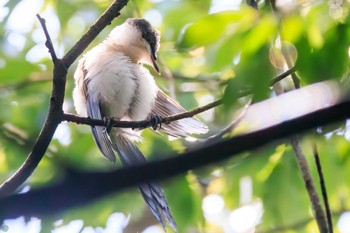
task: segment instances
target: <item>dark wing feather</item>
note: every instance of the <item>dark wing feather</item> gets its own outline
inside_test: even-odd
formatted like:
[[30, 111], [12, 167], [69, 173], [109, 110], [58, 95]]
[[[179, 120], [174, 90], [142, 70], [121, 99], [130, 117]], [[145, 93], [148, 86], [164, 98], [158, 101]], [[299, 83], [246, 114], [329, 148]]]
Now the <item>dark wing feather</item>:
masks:
[[[196, 118], [192, 117], [193, 118], [185, 118], [180, 120], [174, 121], [169, 124], [163, 124], [161, 129], [167, 134], [174, 137], [178, 138], [182, 137], [186, 137], [192, 134], [203, 134], [208, 131], [208, 127], [203, 123]], [[183, 107], [160, 90], [158, 90], [154, 108], [149, 116], [156, 115], [163, 116], [163, 117], [167, 116], [181, 113], [187, 111]]]
[[[174, 219], [170, 212], [170, 210], [164, 194], [163, 190], [158, 182], [152, 181], [153, 182], [144, 183], [139, 185], [139, 188], [144, 199], [148, 207], [157, 220], [160, 222], [165, 230], [165, 224], [168, 222], [176, 233], [176, 224]], [[145, 158], [141, 152], [134, 143], [130, 141], [126, 138], [120, 135], [111, 134], [111, 141], [113, 142], [114, 148], [117, 151], [123, 165], [127, 167], [130, 166], [134, 166], [139, 164], [143, 164], [147, 162]]]
[[[102, 126], [93, 126], [91, 128], [94, 140], [98, 147], [102, 153], [106, 158], [114, 163], [115, 163], [116, 159], [115, 155], [112, 148], [113, 148], [108, 136], [108, 133], [106, 132], [106, 128]], [[97, 100], [93, 100], [87, 93], [87, 115], [93, 119], [102, 119], [99, 102]]]

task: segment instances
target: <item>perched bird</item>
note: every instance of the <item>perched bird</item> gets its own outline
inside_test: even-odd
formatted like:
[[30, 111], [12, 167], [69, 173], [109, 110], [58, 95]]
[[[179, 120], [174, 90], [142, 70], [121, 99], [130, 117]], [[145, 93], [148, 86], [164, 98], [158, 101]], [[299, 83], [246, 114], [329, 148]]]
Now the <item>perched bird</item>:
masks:
[[[155, 29], [144, 19], [130, 18], [123, 24], [114, 28], [106, 39], [101, 43], [86, 53], [80, 61], [74, 75], [75, 83], [73, 94], [74, 103], [76, 110], [79, 115], [96, 119], [117, 118], [115, 119], [135, 121], [148, 119], [159, 116], [166, 116], [183, 112], [186, 110], [158, 88], [153, 77], [143, 64], [151, 66], [159, 73], [157, 62], [157, 54], [160, 44], [160, 33]], [[142, 130], [111, 127], [108, 131], [105, 127], [96, 126], [91, 128], [94, 140], [103, 155], [112, 162], [116, 161], [115, 152], [117, 152], [123, 165], [128, 166], [145, 163], [146, 159], [134, 143], [142, 140], [141, 135]], [[176, 232], [176, 224], [171, 214], [163, 191], [158, 182], [151, 182], [138, 185], [141, 193], [151, 212], [164, 228], [167, 222]], [[186, 137], [192, 134], [200, 134], [208, 132], [207, 126], [195, 118], [185, 118], [171, 123], [162, 125], [161, 130], [167, 134], [177, 138]]]

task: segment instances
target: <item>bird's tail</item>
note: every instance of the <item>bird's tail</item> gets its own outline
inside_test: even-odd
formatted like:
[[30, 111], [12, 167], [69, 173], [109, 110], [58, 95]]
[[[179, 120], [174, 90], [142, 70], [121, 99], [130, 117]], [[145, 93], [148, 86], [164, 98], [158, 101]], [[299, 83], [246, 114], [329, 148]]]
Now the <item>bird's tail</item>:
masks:
[[[139, 188], [144, 199], [148, 207], [154, 216], [161, 224], [164, 229], [167, 222], [176, 232], [177, 230], [175, 221], [170, 212], [169, 207], [164, 194], [163, 190], [158, 182], [151, 182], [147, 183], [141, 184], [140, 183]], [[114, 134], [110, 134], [114, 149], [116, 150], [124, 166], [130, 166], [139, 164], [147, 162], [142, 153], [136, 146], [136, 145], [127, 138], [119, 134]]]

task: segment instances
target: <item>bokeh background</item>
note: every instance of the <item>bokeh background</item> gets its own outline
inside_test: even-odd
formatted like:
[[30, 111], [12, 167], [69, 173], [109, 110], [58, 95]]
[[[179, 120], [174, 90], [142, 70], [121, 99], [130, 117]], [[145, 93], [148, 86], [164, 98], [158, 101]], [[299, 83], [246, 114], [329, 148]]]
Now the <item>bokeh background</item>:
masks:
[[[245, 105], [251, 96], [240, 97], [240, 93], [248, 88], [252, 91], [254, 103], [273, 97], [273, 92], [269, 87], [270, 80], [286, 68], [286, 63], [281, 56], [282, 44], [291, 56], [292, 63], [297, 65], [302, 87], [325, 80], [338, 80], [346, 90], [349, 82], [349, 53], [350, 37], [349, 0], [296, 0], [258, 1], [258, 11], [237, 0], [131, 0], [121, 12], [121, 16], [104, 29], [89, 48], [101, 42], [115, 26], [122, 23], [129, 17], [144, 17], [162, 33], [159, 55], [161, 75], [153, 73], [158, 84], [163, 90], [176, 99], [187, 109], [192, 109], [223, 97], [224, 105], [199, 115], [200, 119], [209, 125], [210, 131], [203, 139], [218, 132], [238, 116], [234, 113]], [[259, 149], [247, 152], [235, 158], [162, 181], [166, 195], [180, 232], [194, 233], [199, 232], [317, 232], [307, 194], [291, 147], [287, 141], [279, 141]], [[101, 0], [88, 1], [48, 0], [0, 0], [0, 182], [4, 181], [13, 174], [25, 159], [42, 127], [48, 111], [53, 66], [45, 44], [45, 37], [35, 14], [39, 13], [44, 17], [58, 56], [63, 56], [112, 2]], [[136, 187], [109, 196], [83, 207], [48, 216], [5, 220], [0, 232], [118, 232], [134, 232], [153, 233], [164, 232], [150, 214]], [[312, 142], [317, 144], [323, 167], [336, 232], [345, 233], [350, 231], [350, 130], [350, 121], [344, 121], [334, 125], [320, 128], [304, 136], [302, 144], [316, 181], [317, 177], [312, 156]], [[103, 158], [93, 141], [88, 126], [62, 123], [57, 130], [49, 149], [32, 176], [18, 191], [24, 192], [59, 181], [64, 175], [67, 167], [85, 170], [112, 170], [120, 167], [120, 163], [114, 165]], [[144, 140], [140, 147], [149, 160], [160, 159], [184, 151], [186, 147], [196, 144], [196, 140], [172, 140], [146, 129], [143, 134]], [[74, 85], [73, 76], [76, 63], [68, 72], [64, 111], [74, 113], [71, 93]], [[285, 101], [285, 110], [294, 101], [301, 104], [307, 99]], [[278, 12], [272, 10], [271, 3], [276, 5]], [[256, 113], [263, 121], [266, 116]], [[290, 86], [288, 81], [282, 85]]]

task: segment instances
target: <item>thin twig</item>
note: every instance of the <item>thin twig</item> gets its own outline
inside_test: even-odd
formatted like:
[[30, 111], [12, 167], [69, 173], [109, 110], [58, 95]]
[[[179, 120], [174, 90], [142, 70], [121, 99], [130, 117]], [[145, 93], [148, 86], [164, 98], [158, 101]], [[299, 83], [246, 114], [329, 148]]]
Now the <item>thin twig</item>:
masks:
[[[282, 45], [281, 50], [286, 62], [288, 67], [295, 67], [289, 52], [288, 51], [282, 43]], [[293, 82], [295, 88], [297, 89], [301, 87], [300, 84], [300, 79], [296, 73], [294, 72], [292, 72], [291, 75]]]
[[[192, 117], [200, 113], [208, 110], [218, 106], [222, 104], [222, 99], [215, 101], [206, 105], [197, 108], [191, 111], [189, 111], [178, 114], [167, 116], [162, 116], [162, 124], [169, 124], [173, 121], [180, 120], [180, 119]], [[79, 124], [84, 124], [92, 126], [106, 126], [106, 121], [101, 119], [94, 119], [76, 116], [71, 114], [65, 113], [62, 117], [63, 121], [73, 122]], [[152, 126], [152, 120], [132, 121], [121, 121], [111, 118], [109, 123], [114, 127], [125, 128], [146, 128]]]
[[273, 86], [278, 82], [282, 80], [290, 75], [295, 73], [296, 72], [296, 68], [295, 66], [282, 73], [273, 78], [270, 82], [270, 86]]
[[[174, 121], [186, 118], [192, 117], [200, 113], [218, 106], [222, 104], [224, 100], [220, 99], [218, 100], [193, 110], [178, 114], [170, 116], [162, 116], [162, 124], [168, 124]], [[83, 124], [93, 126], [105, 126], [106, 122], [101, 119], [93, 119], [79, 116], [67, 113], [64, 113], [62, 117], [62, 121], [73, 122], [79, 124]], [[152, 126], [151, 120], [133, 121], [122, 121], [116, 120], [112, 118], [110, 122], [113, 127], [128, 128], [146, 128]], [[272, 79], [270, 85], [274, 84], [286, 77], [292, 73], [296, 71], [294, 67], [279, 75]], [[238, 93], [238, 97], [243, 97], [253, 93], [249, 90], [245, 90]]]
[[222, 130], [221, 131], [205, 140], [202, 141], [204, 142], [213, 141], [221, 139], [226, 134], [231, 132], [236, 128], [243, 118], [246, 113], [248, 109], [251, 104], [252, 100], [250, 99], [240, 111], [237, 117], [226, 127]]
[[52, 60], [54, 64], [57, 62], [57, 58], [54, 47], [46, 26], [46, 22], [44, 18], [43, 18], [38, 14], [36, 14], [37, 17], [41, 25], [45, 35], [46, 39], [46, 40], [45, 44], [48, 49], [51, 56]]
[[313, 152], [319, 178], [320, 182], [320, 185], [322, 193], [324, 203], [326, 211], [326, 214], [328, 226], [328, 231], [329, 233], [333, 233], [333, 226], [332, 219], [332, 215], [329, 203], [328, 198], [324, 177], [320, 160], [319, 155], [316, 144], [314, 142], [313, 147]]
[[[178, 120], [185, 118], [193, 117], [195, 115], [200, 113], [218, 106], [222, 104], [224, 100], [220, 99], [201, 107], [194, 109], [194, 110], [170, 116], [162, 116], [162, 124], [168, 124], [173, 121]], [[84, 124], [92, 126], [106, 126], [106, 122], [101, 119], [95, 119], [80, 117], [76, 115], [65, 113], [62, 117], [62, 121], [73, 122], [79, 124]], [[151, 120], [133, 121], [122, 121], [116, 120], [112, 118], [110, 122], [113, 127], [128, 128], [146, 128], [152, 126]], [[270, 85], [274, 85], [276, 83], [289, 75], [296, 71], [295, 67], [294, 67], [277, 76], [271, 80]], [[243, 97], [253, 93], [249, 90], [245, 90], [238, 93], [238, 97]]]
[[318, 194], [316, 190], [315, 184], [307, 161], [302, 149], [299, 136], [295, 136], [291, 138], [291, 142], [296, 158], [298, 164], [301, 172], [306, 189], [308, 193], [317, 224], [321, 233], [327, 233], [327, 224], [323, 208]]
[[0, 219], [5, 218], [14, 218], [20, 216], [35, 216], [44, 214], [47, 215], [63, 211], [73, 207], [81, 206], [116, 191], [120, 191], [127, 187], [129, 187], [154, 180], [160, 180], [183, 173], [184, 172], [225, 160], [245, 151], [252, 150], [272, 142], [278, 140], [327, 124], [346, 119], [350, 116], [350, 100], [345, 101], [322, 109], [281, 123], [264, 129], [212, 143], [205, 144], [200, 148], [194, 148], [180, 156], [175, 155], [171, 156], [163, 156], [169, 158], [159, 161], [154, 161], [144, 164], [113, 171], [103, 172], [89, 172], [75, 171], [67, 174], [61, 182], [42, 188], [18, 195], [13, 195], [0, 199]]
[[[322, 207], [320, 199], [318, 195], [312, 175], [307, 161], [302, 149], [300, 141], [301, 141], [301, 135], [294, 135], [290, 140], [294, 152], [296, 156], [296, 160], [303, 178], [304, 183], [311, 203], [313, 212], [320, 232], [323, 233], [327, 233], [327, 228], [328, 228], [326, 219], [324, 211]], [[290, 54], [286, 48], [282, 44], [282, 55], [283, 55], [289, 70], [293, 69], [294, 65]], [[294, 71], [291, 74], [293, 81], [294, 85], [294, 89], [300, 89], [300, 80]], [[277, 9], [275, 0], [269, 0], [271, 6], [274, 13], [278, 13], [278, 9]], [[274, 88], [277, 95], [281, 94], [284, 92], [283, 88]], [[279, 84], [277, 81], [275, 85]]]

